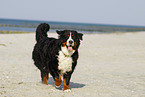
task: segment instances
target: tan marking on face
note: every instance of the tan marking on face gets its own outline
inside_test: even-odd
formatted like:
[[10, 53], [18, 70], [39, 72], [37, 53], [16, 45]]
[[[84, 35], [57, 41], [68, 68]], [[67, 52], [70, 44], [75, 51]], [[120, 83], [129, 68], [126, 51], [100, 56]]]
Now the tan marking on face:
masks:
[[66, 42], [62, 43], [63, 48], [65, 45], [66, 47]]
[[74, 43], [74, 48], [75, 50], [77, 45], [75, 41]]

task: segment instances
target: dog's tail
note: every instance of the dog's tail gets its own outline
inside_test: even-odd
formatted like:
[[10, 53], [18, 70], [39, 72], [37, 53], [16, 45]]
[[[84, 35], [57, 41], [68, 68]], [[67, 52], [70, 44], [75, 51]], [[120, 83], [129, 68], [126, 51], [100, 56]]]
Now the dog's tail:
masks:
[[42, 39], [47, 37], [47, 32], [48, 32], [50, 28], [49, 24], [45, 23], [41, 23], [40, 26], [39, 24], [36, 30], [36, 40], [37, 42], [41, 40]]

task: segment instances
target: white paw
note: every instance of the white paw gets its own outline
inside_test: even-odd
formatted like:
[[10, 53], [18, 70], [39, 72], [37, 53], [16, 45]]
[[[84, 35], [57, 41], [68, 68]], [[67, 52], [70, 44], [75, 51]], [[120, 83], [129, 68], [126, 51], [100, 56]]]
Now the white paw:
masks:
[[57, 86], [55, 85], [56, 88], [60, 88], [60, 86]]
[[65, 90], [63, 91], [65, 92], [71, 92], [71, 90], [69, 89]]

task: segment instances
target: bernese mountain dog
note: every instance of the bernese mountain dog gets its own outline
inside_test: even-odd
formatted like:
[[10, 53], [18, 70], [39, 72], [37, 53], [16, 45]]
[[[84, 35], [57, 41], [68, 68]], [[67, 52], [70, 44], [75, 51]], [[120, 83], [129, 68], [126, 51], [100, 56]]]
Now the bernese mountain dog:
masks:
[[78, 49], [80, 44], [80, 40], [82, 40], [82, 38], [83, 34], [73, 30], [66, 30], [56, 31], [59, 36], [58, 35], [58, 39], [55, 38], [47, 37], [47, 32], [48, 32], [50, 28], [49, 24], [43, 23], [42, 23], [37, 27], [36, 32], [36, 39], [37, 43], [35, 44], [34, 49], [32, 53], [32, 58], [34, 61], [35, 66], [40, 70], [41, 74], [42, 83], [48, 85], [47, 79], [48, 81], [49, 77], [49, 73], [51, 74], [55, 82], [56, 89], [57, 88], [59, 88], [62, 82], [61, 75], [63, 78], [64, 83], [63, 86], [63, 90], [66, 91], [71, 91], [69, 87], [69, 83], [71, 78], [72, 73], [73, 73], [75, 68], [77, 64], [78, 56]]

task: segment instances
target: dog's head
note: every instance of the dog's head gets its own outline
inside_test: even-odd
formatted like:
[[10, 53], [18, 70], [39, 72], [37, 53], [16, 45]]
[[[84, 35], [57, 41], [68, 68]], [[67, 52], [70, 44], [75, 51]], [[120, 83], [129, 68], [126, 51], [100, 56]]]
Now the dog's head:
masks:
[[66, 46], [68, 50], [68, 51], [72, 52], [70, 51], [77, 50], [78, 49], [80, 44], [80, 40], [82, 40], [82, 38], [83, 34], [81, 33], [76, 32], [78, 31], [70, 30], [66, 30], [58, 31], [57, 29], [56, 33], [57, 32], [58, 35], [59, 33], [59, 39], [61, 40], [61, 44], [62, 46]]

